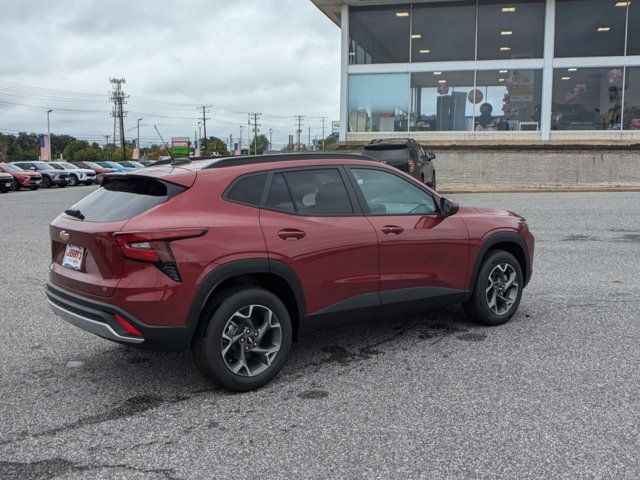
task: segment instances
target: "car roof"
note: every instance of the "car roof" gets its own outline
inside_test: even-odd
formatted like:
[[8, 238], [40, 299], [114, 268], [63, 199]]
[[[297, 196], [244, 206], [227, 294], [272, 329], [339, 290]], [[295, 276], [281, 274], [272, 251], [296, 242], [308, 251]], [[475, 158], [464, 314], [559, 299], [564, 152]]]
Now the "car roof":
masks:
[[406, 138], [398, 138], [394, 139], [374, 139], [368, 144], [363, 147], [366, 149], [369, 147], [382, 147], [385, 145], [395, 145], [393, 146], [402, 145], [407, 145], [413, 143], [418, 143], [414, 139]]

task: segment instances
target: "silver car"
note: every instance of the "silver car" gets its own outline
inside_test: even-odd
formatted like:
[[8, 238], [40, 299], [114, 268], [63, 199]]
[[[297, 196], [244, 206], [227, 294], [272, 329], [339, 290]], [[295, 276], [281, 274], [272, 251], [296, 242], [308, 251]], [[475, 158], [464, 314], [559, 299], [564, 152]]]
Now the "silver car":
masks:
[[80, 184], [91, 185], [96, 181], [96, 175], [95, 171], [88, 169], [80, 168], [68, 162], [48, 162], [55, 169], [68, 171], [70, 176], [69, 181], [69, 186], [76, 186]]

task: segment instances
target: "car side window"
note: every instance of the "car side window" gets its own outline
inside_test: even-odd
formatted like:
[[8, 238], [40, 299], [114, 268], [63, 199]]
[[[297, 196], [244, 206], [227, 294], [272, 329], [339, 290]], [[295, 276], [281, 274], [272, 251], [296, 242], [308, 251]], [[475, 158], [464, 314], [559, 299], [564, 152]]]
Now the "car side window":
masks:
[[227, 200], [258, 207], [260, 203], [266, 179], [266, 173], [262, 173], [258, 174], [250, 175], [241, 178], [233, 185], [226, 195]]
[[392, 173], [374, 169], [352, 168], [351, 171], [363, 195], [371, 214], [376, 215], [404, 215], [411, 214], [420, 215], [437, 213], [437, 208], [434, 199], [426, 192], [410, 182]]
[[286, 181], [297, 213], [310, 216], [325, 215], [348, 215], [354, 212], [347, 190], [339, 170], [334, 168], [312, 169], [291, 171], [285, 172]]
[[273, 175], [266, 203], [266, 208], [293, 213], [295, 210], [290, 194], [283, 175], [278, 173]]

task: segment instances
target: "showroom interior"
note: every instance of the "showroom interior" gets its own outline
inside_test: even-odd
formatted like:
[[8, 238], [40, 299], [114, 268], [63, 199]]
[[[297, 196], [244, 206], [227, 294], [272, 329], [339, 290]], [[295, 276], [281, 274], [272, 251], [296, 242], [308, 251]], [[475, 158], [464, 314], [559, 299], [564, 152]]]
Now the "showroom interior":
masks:
[[341, 141], [358, 141], [387, 136], [412, 136], [424, 141], [515, 142], [543, 143], [564, 142], [637, 143], [640, 138], [640, 27], [640, 2], [608, 0], [474, 0], [426, 1], [407, 3], [316, 0], [316, 4], [342, 28]]

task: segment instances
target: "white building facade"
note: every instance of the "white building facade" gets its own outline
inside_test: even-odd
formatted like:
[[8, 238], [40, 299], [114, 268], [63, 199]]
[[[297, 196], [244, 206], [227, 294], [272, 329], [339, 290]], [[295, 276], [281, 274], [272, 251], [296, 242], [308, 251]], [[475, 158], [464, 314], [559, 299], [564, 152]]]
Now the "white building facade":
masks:
[[441, 144], [640, 144], [640, 1], [592, 0], [467, 0], [398, 2], [394, 1], [312, 0], [328, 17], [341, 27], [341, 61], [340, 140], [349, 143], [365, 142], [373, 138], [410, 136], [424, 143]]

